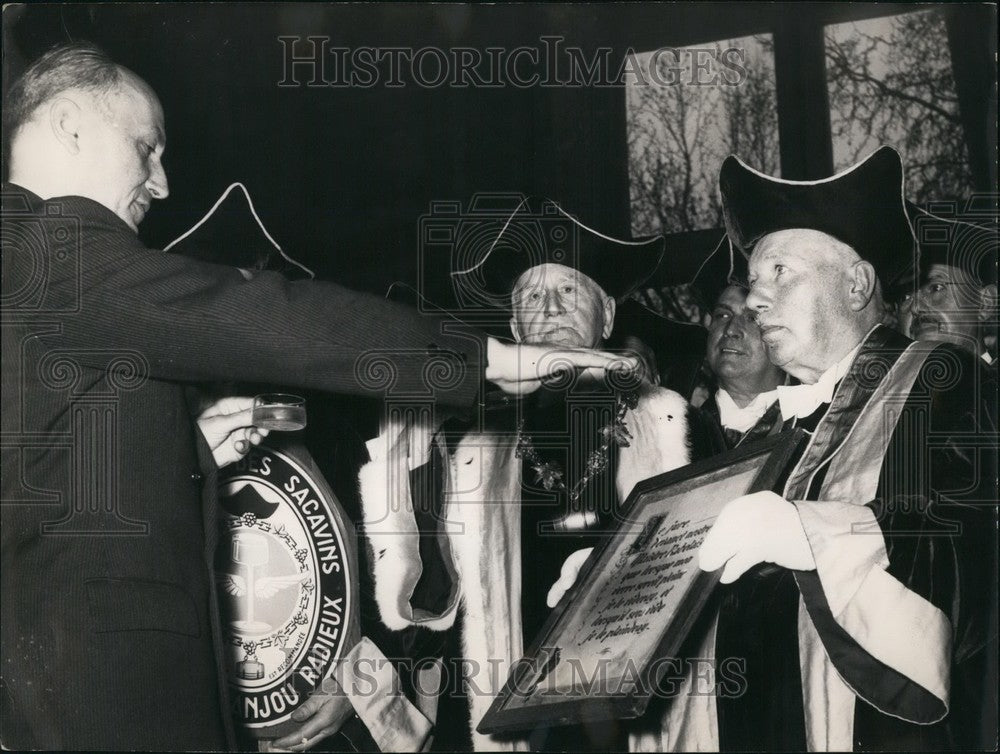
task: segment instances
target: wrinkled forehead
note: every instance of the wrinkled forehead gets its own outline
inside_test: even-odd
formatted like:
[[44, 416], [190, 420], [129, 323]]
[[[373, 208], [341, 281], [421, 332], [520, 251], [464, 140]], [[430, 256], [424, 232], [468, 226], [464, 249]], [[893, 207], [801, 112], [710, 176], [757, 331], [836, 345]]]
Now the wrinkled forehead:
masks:
[[749, 265], [752, 272], [756, 271], [763, 264], [780, 260], [791, 261], [800, 261], [812, 264], [843, 262], [848, 264], [861, 260], [859, 256], [848, 246], [832, 236], [821, 231], [803, 228], [794, 228], [774, 232], [763, 236], [757, 243], [750, 257]]
[[603, 294], [601, 287], [591, 278], [577, 269], [555, 263], [546, 263], [526, 269], [516, 280], [511, 293], [516, 296], [523, 291], [536, 288], [549, 288], [562, 284], [569, 283], [578, 288], [586, 288]]

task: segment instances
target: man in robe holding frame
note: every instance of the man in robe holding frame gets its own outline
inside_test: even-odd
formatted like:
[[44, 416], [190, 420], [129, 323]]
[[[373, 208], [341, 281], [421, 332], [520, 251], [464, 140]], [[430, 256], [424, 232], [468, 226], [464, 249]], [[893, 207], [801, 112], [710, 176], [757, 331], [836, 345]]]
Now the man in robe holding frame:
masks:
[[[703, 570], [722, 569], [722, 598], [715, 645], [716, 658], [739, 657], [745, 662], [746, 692], [736, 698], [716, 698], [716, 720], [685, 721], [701, 731], [697, 748], [760, 750], [945, 750], [996, 746], [997, 562], [996, 428], [982, 364], [973, 356], [947, 344], [915, 342], [880, 324], [884, 311], [881, 290], [911, 265], [914, 242], [904, 203], [903, 169], [898, 153], [885, 146], [854, 167], [823, 181], [798, 182], [769, 178], [731, 156], [723, 163], [720, 179], [727, 230], [734, 245], [750, 256], [747, 307], [753, 309], [771, 360], [802, 383], [779, 389], [782, 416], [812, 435], [781, 489], [737, 498], [724, 508], [698, 554]], [[669, 730], [645, 733], [641, 748], [670, 747]]]
[[[597, 540], [618, 515], [618, 507], [637, 481], [685, 465], [694, 457], [711, 455], [722, 444], [713, 427], [677, 393], [634, 379], [630, 384], [577, 379], [543, 386], [532, 399], [492, 404], [481, 427], [453, 421], [440, 426], [389, 421], [380, 438], [368, 444], [373, 459], [360, 473], [366, 532], [372, 549], [376, 600], [383, 623], [393, 631], [431, 631], [439, 637], [422, 643], [444, 645], [445, 677], [464, 673], [470, 692], [461, 698], [450, 687], [438, 695], [434, 746], [439, 750], [606, 749], [618, 745], [614, 726], [553, 732], [544, 726], [517, 737], [495, 737], [475, 730], [514, 665], [534, 639], [548, 615], [546, 596], [567, 554]], [[477, 266], [454, 274], [461, 281], [480, 273], [484, 290], [503, 303], [515, 342], [599, 348], [612, 331], [617, 304], [653, 272], [663, 254], [663, 238], [629, 241], [610, 238], [582, 224], [549, 199], [530, 198], [517, 205]], [[579, 549], [572, 562], [582, 562], [586, 554]]]

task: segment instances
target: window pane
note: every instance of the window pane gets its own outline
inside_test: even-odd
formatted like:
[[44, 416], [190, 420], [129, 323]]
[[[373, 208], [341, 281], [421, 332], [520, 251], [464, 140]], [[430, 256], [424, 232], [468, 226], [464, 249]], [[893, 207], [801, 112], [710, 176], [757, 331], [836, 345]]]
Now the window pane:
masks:
[[967, 196], [973, 189], [942, 10], [931, 10], [829, 26], [826, 30], [826, 59], [835, 167], [838, 171], [852, 165], [882, 144], [894, 146], [903, 154], [909, 198], [918, 202]]
[[634, 235], [688, 231], [722, 226], [721, 205], [717, 187], [720, 164], [729, 153], [737, 154], [754, 167], [774, 176], [780, 171], [772, 36], [767, 34], [684, 48], [666, 48], [630, 56], [626, 100], [632, 227]]

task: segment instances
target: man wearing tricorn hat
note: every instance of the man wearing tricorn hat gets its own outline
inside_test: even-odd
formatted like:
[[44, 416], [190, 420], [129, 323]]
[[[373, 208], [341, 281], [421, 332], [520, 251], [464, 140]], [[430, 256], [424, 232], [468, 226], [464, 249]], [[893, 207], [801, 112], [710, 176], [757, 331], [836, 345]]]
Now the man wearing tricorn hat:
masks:
[[745, 304], [747, 292], [747, 262], [742, 254], [734, 254], [724, 230], [698, 231], [681, 239], [669, 253], [676, 237], [668, 238], [668, 254], [673, 257], [661, 265], [657, 278], [662, 285], [673, 287], [685, 286], [702, 313], [699, 324], [678, 321], [650, 310], [631, 299], [625, 303], [616, 323], [616, 332], [624, 336], [624, 343], [642, 354], [642, 348], [631, 339], [636, 336], [650, 351], [660, 374], [666, 374], [667, 384], [698, 405], [701, 413], [719, 424], [719, 448], [728, 448], [776, 433], [782, 429], [776, 387], [785, 383], [786, 375], [769, 361], [759, 330]]
[[996, 357], [990, 354], [984, 341], [985, 330], [997, 317], [997, 255], [1000, 236], [997, 227], [974, 224], [936, 215], [911, 205], [911, 218], [920, 249], [917, 291], [906, 291], [900, 306], [909, 309], [909, 336], [919, 340], [951, 342], [981, 357], [987, 365], [996, 366]]
[[731, 156], [724, 162], [720, 177], [727, 230], [734, 244], [750, 255], [748, 307], [754, 311], [771, 360], [803, 384], [785, 389], [779, 399], [784, 418], [810, 432], [808, 444], [780, 490], [737, 498], [723, 510], [699, 553], [703, 570], [722, 569], [723, 590], [715, 657], [740, 657], [746, 665], [746, 692], [737, 698], [717, 698], [717, 740], [708, 744], [723, 748], [840, 750], [973, 748], [995, 745], [996, 677], [996, 593], [991, 583], [996, 567], [996, 466], [990, 439], [995, 434], [985, 405], [991, 398], [978, 391], [983, 375], [979, 361], [948, 345], [915, 343], [882, 325], [881, 284], [890, 285], [906, 266], [913, 241], [904, 208], [902, 166], [897, 152], [884, 147], [851, 169], [824, 181], [795, 182], [765, 177]]
[[[548, 612], [546, 596], [568, 554], [592, 542], [637, 481], [687, 463], [703, 442], [689, 421], [689, 406], [680, 395], [648, 384], [565, 380], [542, 387], [534, 397], [487, 411], [482, 429], [448, 422], [441, 428], [411, 426], [386, 432], [383, 445], [371, 449], [373, 461], [360, 475], [367, 531], [375, 556], [376, 596], [383, 621], [393, 630], [423, 625], [438, 631], [455, 629], [461, 633], [460, 659], [470, 663], [474, 688], [463, 711], [439, 709], [436, 746], [455, 749], [499, 749], [526, 744], [534, 749], [555, 744], [545, 730], [536, 730], [519, 743], [473, 732], [512, 668], [538, 632]], [[549, 201], [527, 199], [506, 220], [480, 264], [455, 276], [461, 286], [473, 285], [495, 299], [506, 299], [514, 341], [598, 347], [612, 330], [617, 303], [653, 272], [662, 255], [662, 238], [636, 242], [615, 240], [584, 226]], [[401, 537], [393, 533], [416, 530], [410, 490], [388, 485], [395, 468], [421, 468], [430, 455], [432, 473], [444, 482], [437, 532], [447, 535], [446, 569], [433, 565], [440, 556], [417, 550], [419, 536]], [[452, 574], [450, 591], [437, 611], [421, 610], [415, 577], [428, 568]], [[611, 727], [577, 733], [574, 746], [613, 746]], [[459, 721], [463, 730], [446, 730], [448, 721]], [[449, 694], [441, 695], [440, 705], [449, 705]]]

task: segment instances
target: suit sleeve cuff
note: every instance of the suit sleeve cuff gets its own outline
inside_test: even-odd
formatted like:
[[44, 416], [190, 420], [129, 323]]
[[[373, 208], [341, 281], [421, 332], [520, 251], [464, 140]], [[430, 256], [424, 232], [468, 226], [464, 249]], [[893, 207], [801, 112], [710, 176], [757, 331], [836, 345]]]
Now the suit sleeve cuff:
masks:
[[339, 681], [359, 718], [363, 721], [372, 737], [382, 751], [416, 752], [423, 749], [431, 733], [431, 723], [401, 692], [399, 679], [392, 665], [374, 643], [365, 636], [352, 648], [343, 661]]

